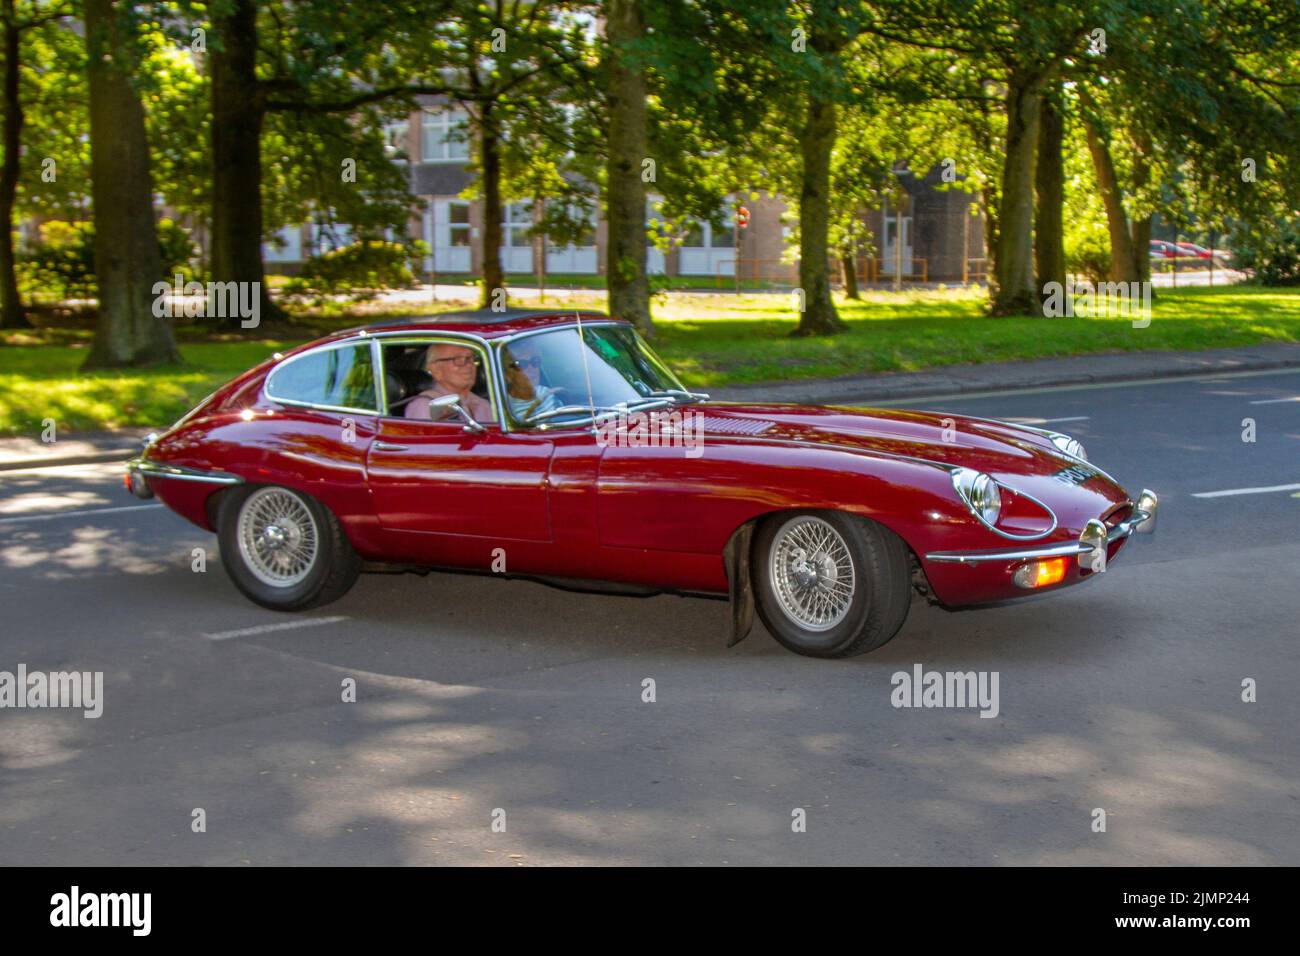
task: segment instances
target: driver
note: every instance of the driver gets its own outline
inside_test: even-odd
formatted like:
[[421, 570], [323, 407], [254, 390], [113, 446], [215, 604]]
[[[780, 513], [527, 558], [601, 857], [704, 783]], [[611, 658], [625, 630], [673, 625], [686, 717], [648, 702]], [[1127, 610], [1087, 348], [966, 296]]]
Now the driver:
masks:
[[508, 399], [511, 411], [515, 418], [523, 420], [532, 415], [561, 407], [557, 389], [541, 384], [542, 362], [540, 351], [535, 343], [527, 337], [504, 349], [502, 359], [505, 372]]
[[440, 343], [429, 346], [425, 357], [425, 365], [435, 384], [407, 403], [404, 417], [422, 419], [441, 420], [455, 413], [448, 409], [430, 409], [430, 400], [450, 394], [457, 394], [464, 409], [478, 422], [491, 422], [496, 420], [492, 404], [471, 391], [477, 378], [479, 360], [472, 348], [456, 345]]

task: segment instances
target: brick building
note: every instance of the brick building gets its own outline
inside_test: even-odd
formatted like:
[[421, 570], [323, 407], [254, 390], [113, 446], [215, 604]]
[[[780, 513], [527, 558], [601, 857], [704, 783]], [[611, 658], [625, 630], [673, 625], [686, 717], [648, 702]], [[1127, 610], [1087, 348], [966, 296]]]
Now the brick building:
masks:
[[[478, 275], [481, 264], [482, 203], [460, 198], [475, 177], [469, 168], [470, 146], [465, 135], [465, 113], [430, 100], [405, 120], [384, 130], [394, 154], [405, 153], [411, 191], [421, 201], [421, 210], [409, 225], [411, 236], [425, 240], [431, 251], [422, 268], [435, 282]], [[901, 252], [903, 277], [910, 281], [961, 281], [966, 274], [982, 273], [983, 218], [969, 214], [971, 196], [961, 192], [935, 189], [942, 179], [936, 169], [923, 178], [900, 172], [907, 199], [901, 209], [889, 208], [868, 212], [863, 219], [875, 242], [875, 257], [859, 260], [859, 281], [891, 281]], [[742, 277], [792, 283], [798, 272], [786, 239], [791, 233], [786, 204], [777, 196], [764, 194], [743, 201], [750, 214], [749, 226], [740, 232], [738, 249], [730, 207], [720, 228], [706, 222], [694, 222], [666, 253], [648, 243], [647, 262], [650, 273], [699, 277], [701, 286], [717, 285], [734, 276], [739, 258]], [[528, 235], [534, 216], [528, 203], [513, 203], [505, 208], [501, 260], [507, 275], [535, 275], [542, 256], [547, 276], [605, 274], [606, 224], [594, 215], [585, 241], [563, 246], [545, 245]], [[311, 225], [288, 227], [263, 248], [269, 272], [294, 272], [308, 256], [352, 240], [346, 226], [326, 232]], [[655, 215], [652, 195], [648, 217]]]

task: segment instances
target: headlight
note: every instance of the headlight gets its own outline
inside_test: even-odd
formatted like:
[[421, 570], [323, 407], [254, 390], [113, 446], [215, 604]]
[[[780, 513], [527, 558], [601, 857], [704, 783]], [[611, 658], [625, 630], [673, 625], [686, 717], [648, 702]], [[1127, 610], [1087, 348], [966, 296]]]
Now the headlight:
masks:
[[958, 468], [953, 473], [952, 478], [954, 487], [960, 497], [972, 512], [988, 525], [994, 525], [1000, 513], [1001, 500], [997, 482], [989, 475], [966, 468]]
[[1050, 439], [1055, 446], [1064, 453], [1081, 460], [1088, 461], [1086, 449], [1078, 440], [1063, 434], [1053, 433]]

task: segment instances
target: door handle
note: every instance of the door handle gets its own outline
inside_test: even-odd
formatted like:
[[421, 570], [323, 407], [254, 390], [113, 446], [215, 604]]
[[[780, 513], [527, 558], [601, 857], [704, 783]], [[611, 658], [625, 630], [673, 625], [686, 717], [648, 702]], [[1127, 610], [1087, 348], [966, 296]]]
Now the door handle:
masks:
[[409, 446], [391, 443], [379, 440], [375, 440], [372, 444], [373, 450], [388, 451], [405, 451], [409, 450]]

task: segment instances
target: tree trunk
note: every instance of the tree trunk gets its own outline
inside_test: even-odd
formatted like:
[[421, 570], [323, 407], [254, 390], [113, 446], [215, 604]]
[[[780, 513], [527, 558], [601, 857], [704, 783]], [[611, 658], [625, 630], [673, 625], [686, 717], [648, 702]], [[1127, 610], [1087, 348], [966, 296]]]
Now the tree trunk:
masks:
[[799, 133], [802, 162], [802, 179], [800, 199], [800, 252], [799, 279], [804, 298], [804, 309], [794, 335], [803, 336], [831, 334], [843, 331], [848, 327], [839, 317], [831, 295], [829, 276], [830, 175], [831, 155], [836, 135], [836, 108], [833, 101], [823, 100], [810, 92], [808, 99], [806, 121]]
[[[213, 29], [219, 41], [209, 52], [211, 88], [211, 143], [213, 174], [212, 221], [210, 261], [213, 282], [258, 283], [261, 319], [284, 319], [284, 312], [272, 302], [266, 283], [262, 254], [263, 220], [260, 141], [265, 115], [265, 97], [256, 76], [257, 36], [255, 0], [232, 0], [231, 5], [219, 7], [226, 15], [214, 16]], [[229, 316], [220, 322], [225, 328], [241, 329], [241, 316]]]
[[608, 144], [606, 212], [607, 230], [606, 276], [609, 314], [631, 321], [647, 335], [654, 330], [649, 304], [649, 284], [646, 272], [646, 192], [640, 166], [648, 154], [645, 74], [639, 65], [629, 63], [624, 45], [644, 39], [645, 25], [640, 0], [611, 0], [607, 9], [607, 37], [609, 45], [609, 84], [607, 92]]
[[4, 34], [3, 121], [3, 165], [0, 169], [0, 329], [20, 329], [32, 327], [23, 307], [17, 284], [14, 240], [14, 212], [21, 165], [21, 135], [24, 119], [19, 87], [20, 71], [20, 32], [17, 25], [14, 0], [4, 0], [5, 16]]
[[94, 341], [83, 368], [133, 367], [180, 360], [168, 319], [154, 316], [154, 288], [162, 272], [152, 204], [153, 196], [143, 106], [131, 84], [132, 54], [120, 5], [113, 0], [85, 0], [84, 21], [88, 58], [89, 110], [91, 141], [92, 196], [95, 225], [95, 269], [98, 285], [99, 314]]
[[[1152, 230], [1152, 218], [1149, 214], [1143, 217], [1131, 220], [1130, 227], [1134, 266], [1139, 281], [1149, 284], [1151, 278], [1150, 245]], [[1134, 174], [1134, 183], [1136, 191], [1141, 191], [1148, 185], [1150, 178], [1150, 157], [1152, 146], [1149, 135], [1139, 131], [1134, 138], [1135, 151]], [[1155, 297], [1155, 291], [1152, 287], [1150, 296]]]
[[1052, 96], [1046, 96], [1043, 101], [1040, 118], [1036, 175], [1036, 199], [1034, 247], [1038, 289], [1042, 290], [1049, 283], [1056, 282], [1064, 289], [1066, 278], [1063, 227], [1064, 181], [1063, 151], [1064, 133], [1064, 118]]
[[997, 198], [993, 189], [984, 186], [981, 190], [980, 210], [983, 220], [983, 248], [985, 264], [985, 281], [991, 286], [995, 275], [998, 234]]
[[1040, 300], [1034, 284], [1033, 242], [1034, 192], [1041, 97], [1034, 83], [1021, 73], [1013, 71], [1009, 77], [1006, 98], [1007, 129], [1001, 187], [997, 244], [995, 256], [995, 285], [991, 305], [992, 315], [1041, 314]]
[[1108, 144], [1091, 119], [1085, 116], [1084, 121], [1087, 140], [1106, 213], [1111, 247], [1109, 278], [1115, 282], [1130, 282], [1138, 280], [1134, 259], [1133, 245], [1121, 192]]
[[844, 275], [845, 298], [851, 300], [860, 300], [860, 296], [857, 278], [855, 257], [851, 251], [841, 256], [841, 263]]
[[500, 289], [504, 298], [506, 286], [500, 253], [502, 241], [501, 161], [499, 136], [495, 127], [490, 104], [484, 104], [477, 124], [479, 163], [483, 194], [483, 222], [481, 247], [482, 293], [480, 307], [491, 308], [496, 297], [496, 290]]

